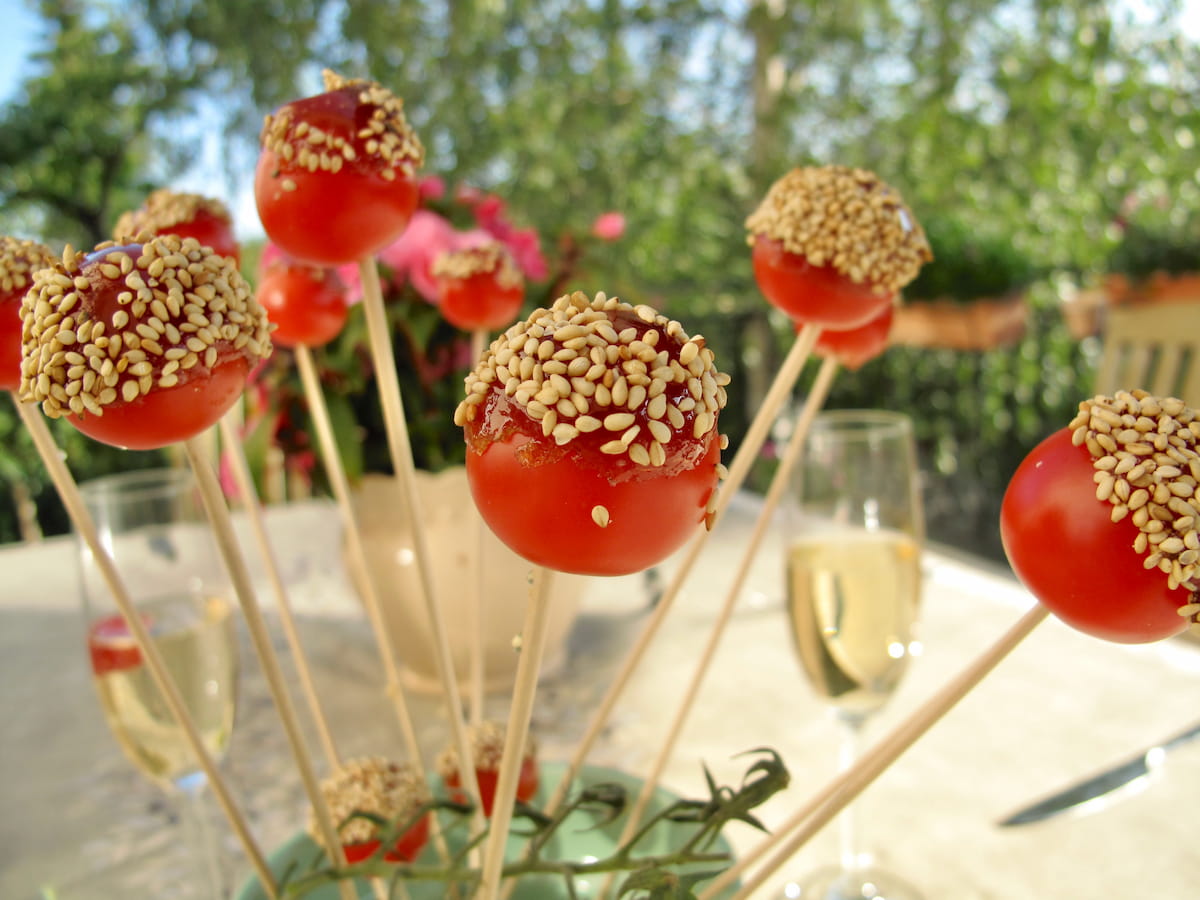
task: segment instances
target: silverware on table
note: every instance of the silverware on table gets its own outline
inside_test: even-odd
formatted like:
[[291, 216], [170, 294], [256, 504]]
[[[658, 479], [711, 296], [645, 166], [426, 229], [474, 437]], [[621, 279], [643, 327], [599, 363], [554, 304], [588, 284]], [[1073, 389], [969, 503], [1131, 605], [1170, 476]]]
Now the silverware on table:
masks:
[[1095, 811], [1108, 805], [1120, 796], [1143, 789], [1162, 766], [1168, 751], [1200, 737], [1200, 721], [1130, 758], [1022, 808], [997, 822], [1001, 826], [1013, 826], [1032, 823], [1070, 812], [1076, 814]]

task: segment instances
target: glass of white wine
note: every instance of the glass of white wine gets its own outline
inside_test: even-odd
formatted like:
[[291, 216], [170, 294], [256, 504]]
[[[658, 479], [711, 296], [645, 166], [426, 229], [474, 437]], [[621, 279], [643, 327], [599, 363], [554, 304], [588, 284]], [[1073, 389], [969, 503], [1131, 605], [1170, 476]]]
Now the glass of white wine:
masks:
[[[228, 582], [190, 470], [167, 468], [131, 471], [82, 483], [79, 488], [103, 546], [111, 555], [125, 587], [149, 631], [211, 756], [218, 760], [227, 748], [235, 718], [238, 672], [236, 638]], [[183, 895], [216, 899], [227, 894], [224, 869], [206, 805], [206, 777], [149, 672], [88, 547], [79, 540], [82, 599], [87, 620], [87, 644], [93, 681], [108, 725], [126, 757], [175, 801], [182, 824], [189, 830], [185, 844], [197, 848], [195, 881]]]
[[[840, 763], [843, 770], [854, 761], [865, 723], [889, 701], [919, 645], [914, 635], [920, 600], [920, 561], [924, 530], [912, 421], [905, 415], [883, 410], [837, 410], [816, 415], [805, 442], [804, 454], [793, 475], [794, 526], [789, 529], [786, 557], [787, 607], [794, 645], [808, 680], [839, 721], [843, 737]], [[899, 877], [877, 867], [859, 845], [852, 806], [839, 816], [841, 860], [786, 884], [784, 896], [806, 900], [914, 900], [920, 895]]]

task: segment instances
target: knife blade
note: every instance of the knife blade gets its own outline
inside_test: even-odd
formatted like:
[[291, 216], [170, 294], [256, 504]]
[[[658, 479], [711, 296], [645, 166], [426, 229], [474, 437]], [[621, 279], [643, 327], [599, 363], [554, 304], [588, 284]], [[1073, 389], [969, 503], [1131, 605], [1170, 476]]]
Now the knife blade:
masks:
[[1168, 751], [1200, 737], [1199, 721], [1130, 758], [1045, 797], [1012, 813], [998, 821], [999, 826], [1008, 827], [1032, 823], [1067, 813], [1080, 814], [1091, 812], [1108, 805], [1119, 796], [1143, 790], [1162, 767]]

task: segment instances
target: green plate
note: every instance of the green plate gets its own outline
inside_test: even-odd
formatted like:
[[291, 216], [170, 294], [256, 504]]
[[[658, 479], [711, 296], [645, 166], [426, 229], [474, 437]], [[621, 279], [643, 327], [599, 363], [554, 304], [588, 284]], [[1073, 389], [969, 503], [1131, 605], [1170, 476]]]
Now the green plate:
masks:
[[[618, 844], [624, 817], [601, 828], [592, 827], [592, 817], [584, 813], [576, 813], [559, 828], [542, 852], [543, 858], [581, 860], [590, 856], [598, 859], [610, 856]], [[299, 831], [268, 855], [268, 865], [276, 878], [293, 866], [298, 871], [306, 871], [322, 852], [305, 831]], [[646, 856], [668, 852], [694, 831], [695, 826], [688, 824], [662, 823], [638, 843], [637, 856]], [[524, 875], [512, 900], [563, 900], [569, 896], [561, 878], [548, 875]], [[630, 803], [639, 794], [643, 783], [641, 779], [608, 767], [584, 766], [578, 781], [583, 784], [616, 783], [625, 787]], [[566, 766], [562, 762], [542, 763], [539, 792], [532, 805], [541, 807], [546, 801], [548, 792], [556, 786]], [[445, 896], [443, 884], [437, 881], [410, 881], [405, 884], [410, 900], [439, 900]], [[234, 900], [267, 900], [256, 878], [250, 878], [240, 889]], [[575, 883], [579, 898], [592, 897], [607, 877], [597, 876], [592, 879], [576, 878]], [[681, 798], [664, 788], [657, 787], [648, 812], [653, 814]], [[341, 900], [337, 885], [328, 884], [307, 893], [304, 900]], [[516, 860], [524, 854], [526, 839], [514, 833], [508, 840], [505, 859]], [[368, 882], [356, 882], [357, 895], [364, 900], [375, 900], [375, 895]], [[417, 862], [436, 866], [438, 853], [428, 845]], [[722, 835], [707, 850], [732, 855], [732, 849]], [[452, 830], [447, 839], [453, 845], [457, 832]], [[579, 819], [578, 827], [572, 823], [576, 815]]]

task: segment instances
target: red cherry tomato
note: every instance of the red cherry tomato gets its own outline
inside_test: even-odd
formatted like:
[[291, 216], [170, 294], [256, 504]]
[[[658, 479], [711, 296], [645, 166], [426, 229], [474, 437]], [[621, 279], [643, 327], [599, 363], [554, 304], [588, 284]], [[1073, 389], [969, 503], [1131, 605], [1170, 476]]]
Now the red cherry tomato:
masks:
[[849, 329], [865, 324], [893, 303], [893, 295], [876, 293], [869, 283], [857, 283], [831, 266], [812, 266], [805, 257], [786, 251], [781, 241], [760, 235], [755, 240], [752, 250], [752, 264], [756, 280], [766, 299], [797, 322], [814, 324], [824, 328]]
[[[424, 816], [402, 834], [385, 854], [384, 859], [389, 862], [408, 863], [415, 861], [428, 841], [429, 831], [429, 816]], [[348, 864], [354, 864], [369, 859], [377, 853], [381, 845], [379, 840], [366, 841], [342, 845]]]
[[[522, 761], [518, 776], [516, 797], [519, 802], [528, 803], [536, 796], [539, 786], [539, 766], [533, 756], [526, 756]], [[486, 817], [492, 816], [499, 773], [496, 769], [477, 769], [476, 774], [484, 813]], [[444, 781], [452, 799], [458, 802], [467, 802], [466, 794], [461, 790], [462, 786], [458, 771], [444, 776]]]
[[276, 328], [272, 333], [273, 342], [288, 347], [302, 345], [312, 348], [323, 346], [337, 336], [344, 326], [348, 313], [344, 287], [334, 271], [296, 263], [280, 262], [270, 267], [260, 281], [256, 296]]
[[524, 299], [524, 286], [506, 287], [498, 282], [494, 272], [481, 272], [463, 278], [443, 277], [438, 279], [439, 309], [443, 317], [454, 326], [463, 330], [493, 330], [506, 326], [512, 322], [519, 312]]
[[[24, 384], [34, 401], [42, 402], [50, 415], [64, 416], [82, 432], [105, 443], [132, 449], [153, 449], [191, 438], [213, 425], [241, 395], [251, 367], [271, 352], [267, 319], [231, 259], [216, 254], [193, 239], [169, 234], [148, 239], [144, 244], [108, 246], [40, 273], [25, 301], [26, 328]], [[62, 353], [46, 354], [40, 349], [56, 343]], [[74, 287], [68, 292], [62, 290], [64, 282]]]
[[219, 201], [196, 194], [175, 192], [167, 189], [160, 189], [150, 193], [142, 207], [121, 216], [114, 230], [114, 238], [120, 242], [147, 232], [152, 235], [174, 234], [180, 237], [193, 237], [203, 246], [208, 247], [216, 254], [232, 258], [236, 263], [240, 263], [240, 249], [233, 230], [232, 221], [227, 209]]
[[121, 615], [113, 615], [97, 621], [90, 626], [88, 634], [88, 646], [93, 674], [100, 677], [107, 673], [135, 668], [141, 665], [141, 657], [140, 652]]
[[167, 229], [162, 229], [157, 233], [171, 233], [184, 237], [193, 237], [203, 246], [211, 248], [216, 254], [232, 258], [236, 263], [240, 263], [240, 248], [233, 231], [231, 222], [206, 210], [199, 210], [190, 222], [177, 224]]
[[[324, 266], [335, 266], [367, 258], [393, 241], [404, 230], [417, 207], [419, 192], [415, 171], [423, 160], [423, 149], [405, 122], [400, 101], [375, 84], [326, 80], [335, 86], [323, 93], [287, 104], [270, 117], [263, 131], [263, 146], [255, 172], [255, 196], [260, 219], [269, 238], [292, 258]], [[366, 137], [361, 133], [377, 125], [383, 129]]]
[[1092, 455], [1085, 447], [1072, 445], [1070, 430], [1064, 428], [1047, 437], [1026, 457], [1013, 476], [1002, 503], [1000, 522], [1003, 545], [1015, 573], [1034, 595], [1061, 620], [1086, 633], [1115, 642], [1138, 643], [1160, 640], [1183, 631], [1188, 622], [1176, 610], [1191, 599], [1186, 588], [1168, 589], [1167, 577], [1156, 568], [1146, 570], [1141, 556], [1132, 548], [1138, 529], [1127, 519], [1113, 524], [1109, 504], [1096, 498]]
[[21, 306], [23, 297], [32, 283], [32, 271], [54, 264], [55, 258], [47, 246], [37, 243], [0, 235], [0, 390], [17, 391], [20, 382], [22, 361], [22, 327]]
[[[854, 370], [878, 356], [886, 349], [894, 316], [894, 305], [889, 305], [880, 314], [863, 325], [849, 329], [836, 329], [826, 328], [821, 330], [814, 348], [815, 353], [823, 357], [835, 357], [843, 367]], [[798, 324], [797, 329], [804, 327]]]

